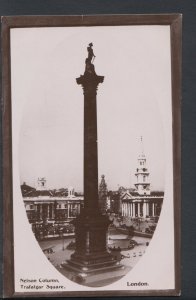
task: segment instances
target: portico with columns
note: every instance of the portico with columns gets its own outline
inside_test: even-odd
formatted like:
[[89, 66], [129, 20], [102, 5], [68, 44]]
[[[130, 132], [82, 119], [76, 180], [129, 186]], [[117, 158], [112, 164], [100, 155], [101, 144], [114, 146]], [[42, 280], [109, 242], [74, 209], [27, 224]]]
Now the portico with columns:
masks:
[[72, 197], [70, 198], [69, 196], [65, 197], [53, 197], [49, 198], [40, 196], [40, 197], [35, 198], [31, 197], [25, 197], [24, 200], [25, 207], [27, 214], [28, 218], [30, 222], [35, 221], [42, 221], [46, 220], [50, 221], [55, 220], [67, 220], [75, 218], [80, 213], [82, 202], [83, 204], [83, 197]]
[[137, 198], [133, 196], [134, 197], [127, 198], [127, 192], [121, 200], [122, 202], [122, 216], [134, 218], [140, 217], [144, 218], [153, 217], [158, 217], [160, 213], [160, 208], [162, 204], [163, 198], [163, 196], [155, 196], [143, 198]]

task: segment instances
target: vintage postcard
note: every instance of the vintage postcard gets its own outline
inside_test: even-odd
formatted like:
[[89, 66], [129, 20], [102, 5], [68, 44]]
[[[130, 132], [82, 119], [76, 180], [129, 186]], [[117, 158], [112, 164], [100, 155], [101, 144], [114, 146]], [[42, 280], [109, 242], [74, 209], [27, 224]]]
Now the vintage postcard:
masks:
[[180, 141], [180, 71], [181, 15], [128, 16], [3, 17], [3, 48], [4, 66], [3, 81], [4, 95], [3, 99], [4, 111], [4, 211], [5, 267], [5, 295], [45, 296], [158, 295], [180, 295]]

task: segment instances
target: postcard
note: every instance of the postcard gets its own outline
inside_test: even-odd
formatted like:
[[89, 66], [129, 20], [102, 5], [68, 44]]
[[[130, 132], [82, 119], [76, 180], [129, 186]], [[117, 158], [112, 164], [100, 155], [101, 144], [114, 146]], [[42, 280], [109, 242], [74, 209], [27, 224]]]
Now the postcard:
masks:
[[5, 294], [11, 296], [23, 295], [28, 296], [141, 295], [180, 295], [180, 224], [180, 41], [181, 15], [125, 16], [3, 17], [4, 54], [5, 59], [3, 77], [4, 97], [4, 189], [4, 201], [5, 205], [4, 224], [5, 251], [10, 255], [5, 258], [5, 276], [12, 284], [5, 283]]

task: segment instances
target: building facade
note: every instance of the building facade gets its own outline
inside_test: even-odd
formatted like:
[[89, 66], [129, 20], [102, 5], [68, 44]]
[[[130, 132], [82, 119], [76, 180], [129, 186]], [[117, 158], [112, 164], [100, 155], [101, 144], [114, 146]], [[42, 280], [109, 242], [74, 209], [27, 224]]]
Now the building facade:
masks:
[[29, 186], [24, 183], [21, 185], [21, 189], [23, 197], [25, 207], [28, 219], [30, 223], [41, 222], [52, 222], [50, 221], [57, 222], [64, 222], [69, 221], [75, 218], [79, 214], [81, 209], [83, 206], [83, 195], [76, 195], [73, 188], [71, 187], [67, 189], [53, 190], [48, 190], [46, 187], [46, 182], [45, 178], [38, 178], [37, 186], [36, 189]]
[[[108, 191], [104, 175], [101, 176], [101, 181], [99, 187], [99, 205], [102, 213], [113, 212], [124, 217], [137, 218], [155, 218], [159, 217], [161, 210], [164, 197], [164, 192], [160, 191], [151, 191], [150, 174], [147, 165], [147, 160], [143, 150], [143, 142], [141, 137], [141, 152], [137, 160], [137, 166], [135, 174], [135, 187], [127, 189], [123, 187], [119, 187], [118, 191]], [[43, 222], [68, 222], [75, 218], [79, 215], [84, 202], [84, 196], [75, 192], [73, 187], [51, 190], [47, 189], [45, 178], [38, 178], [37, 184], [36, 188], [32, 188], [25, 183], [21, 184], [21, 189], [28, 218], [30, 223]]]
[[143, 150], [143, 142], [141, 137], [141, 152], [137, 160], [137, 165], [135, 175], [135, 181], [134, 188], [129, 188], [119, 187], [118, 191], [109, 191], [110, 205], [110, 209], [111, 211], [124, 217], [137, 218], [141, 217], [142, 218], [158, 218], [160, 214], [162, 206], [164, 195], [164, 191], [152, 191], [150, 184], [150, 174], [147, 165], [147, 160]]
[[161, 210], [162, 205], [164, 196], [164, 192], [160, 191], [151, 191], [149, 176], [150, 174], [147, 165], [147, 160], [143, 148], [143, 141], [141, 136], [141, 152], [138, 158], [137, 162], [137, 166], [135, 174], [136, 181], [135, 182], [135, 189], [130, 189], [123, 192], [125, 193], [121, 193], [120, 199], [121, 205], [121, 210], [122, 216], [126, 216], [134, 218], [139, 217], [145, 218], [154, 217], [159, 217]]
[[120, 201], [122, 202], [122, 216], [130, 217], [135, 218], [139, 217], [146, 218], [155, 217], [159, 217], [160, 215], [164, 195], [163, 192], [153, 192], [149, 195], [144, 196], [132, 194], [127, 191], [122, 197]]

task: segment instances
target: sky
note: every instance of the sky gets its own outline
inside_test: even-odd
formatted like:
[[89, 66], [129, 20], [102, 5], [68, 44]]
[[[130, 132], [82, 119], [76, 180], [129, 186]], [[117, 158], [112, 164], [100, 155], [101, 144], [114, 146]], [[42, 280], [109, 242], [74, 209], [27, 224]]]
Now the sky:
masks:
[[[98, 86], [97, 96], [98, 148], [98, 159], [99, 179], [103, 173], [109, 189], [116, 190], [120, 185], [129, 188], [134, 186], [138, 155], [141, 153], [140, 136], [143, 136], [143, 146], [150, 174], [151, 188], [155, 190], [164, 190], [165, 175], [167, 160], [168, 135], [172, 126], [171, 111], [171, 82], [170, 41], [169, 26], [160, 26], [131, 26], [36, 28], [19, 28], [11, 29], [11, 68], [13, 131], [13, 135], [18, 135], [18, 157], [20, 181], [36, 187], [37, 177], [46, 177], [48, 188], [59, 188], [73, 186], [76, 191], [83, 191], [83, 94], [82, 87], [76, 84], [76, 78], [84, 73], [88, 44], [92, 41], [95, 55], [94, 65], [97, 74], [104, 76], [104, 82]], [[19, 127], [19, 132], [15, 132], [16, 122]]]

